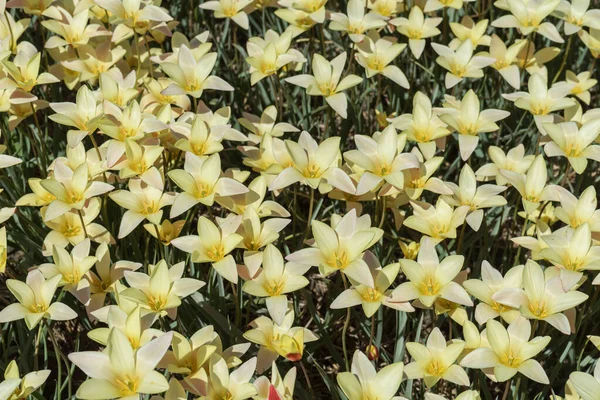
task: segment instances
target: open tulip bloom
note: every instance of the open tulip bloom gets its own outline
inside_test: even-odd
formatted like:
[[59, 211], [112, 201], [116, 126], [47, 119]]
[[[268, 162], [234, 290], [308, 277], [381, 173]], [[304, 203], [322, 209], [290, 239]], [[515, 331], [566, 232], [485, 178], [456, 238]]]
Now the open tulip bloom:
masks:
[[493, 376], [497, 381], [502, 382], [509, 380], [518, 373], [520, 373], [533, 380], [543, 384], [549, 384], [549, 379], [539, 362], [532, 358], [546, 348], [550, 340], [549, 336], [531, 338], [531, 323], [526, 319], [520, 316], [506, 328], [498, 321], [491, 319], [486, 322], [486, 336], [490, 347], [482, 347], [474, 350], [461, 361], [461, 366], [472, 368], [493, 369]]
[[359, 84], [363, 78], [351, 74], [341, 79], [347, 56], [345, 52], [337, 56], [333, 60], [329, 61], [319, 54], [315, 54], [312, 61], [312, 67], [313, 75], [307, 74], [286, 78], [286, 82], [305, 88], [309, 96], [320, 96], [324, 97], [326, 102], [343, 118], [347, 118], [347, 98], [343, 91]]
[[34, 329], [44, 317], [51, 320], [63, 321], [70, 320], [77, 317], [77, 313], [64, 303], [58, 302], [52, 302], [53, 297], [62, 277], [59, 274], [48, 280], [45, 280], [43, 274], [38, 270], [33, 270], [27, 276], [26, 282], [11, 279], [7, 281], [7, 287], [19, 303], [14, 303], [7, 306], [0, 311], [0, 322], [4, 323], [12, 321], [24, 319], [27, 326], [30, 330]]

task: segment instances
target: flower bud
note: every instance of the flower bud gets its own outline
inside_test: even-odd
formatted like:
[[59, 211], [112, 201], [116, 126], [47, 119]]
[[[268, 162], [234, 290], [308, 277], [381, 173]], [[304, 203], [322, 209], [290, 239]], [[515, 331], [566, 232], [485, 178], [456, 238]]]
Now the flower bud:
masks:
[[366, 350], [366, 354], [369, 360], [373, 361], [378, 359], [379, 357], [379, 351], [377, 347], [375, 345], [371, 344], [367, 346]]

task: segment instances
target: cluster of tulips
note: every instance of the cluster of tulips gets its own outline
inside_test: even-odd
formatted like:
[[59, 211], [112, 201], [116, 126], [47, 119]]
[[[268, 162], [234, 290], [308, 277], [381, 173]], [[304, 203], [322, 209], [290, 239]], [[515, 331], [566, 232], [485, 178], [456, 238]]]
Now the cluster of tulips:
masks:
[[[0, 211], [0, 284], [9, 290], [0, 310], [4, 351], [22, 323], [31, 332], [32, 348], [3, 359], [0, 400], [36, 398], [123, 399], [291, 400], [298, 397], [388, 400], [405, 398], [476, 400], [494, 394], [507, 400], [522, 385], [560, 399], [553, 379], [561, 379], [566, 399], [600, 400], [600, 365], [555, 370], [547, 358], [565, 348], [550, 346], [563, 336], [587, 337], [582, 353], [600, 345], [600, 331], [581, 331], [582, 320], [594, 318], [600, 277], [600, 212], [595, 185], [581, 185], [585, 178], [597, 179], [600, 163], [600, 115], [594, 66], [600, 54], [600, 9], [590, 9], [589, 0], [348, 0], [219, 0], [191, 2], [188, 21], [180, 24], [161, 0], [0, 0], [0, 111], [3, 117], [0, 168], [27, 179], [29, 191]], [[15, 235], [27, 213], [39, 215], [45, 236], [36, 249], [44, 263], [24, 266], [10, 256], [19, 245]], [[226, 322], [234, 335], [194, 315], [195, 325], [184, 323], [182, 304], [209, 304], [205, 292], [216, 291], [232, 306]], [[503, 238], [518, 251], [516, 257], [491, 257], [489, 212], [496, 210], [522, 230]], [[394, 337], [393, 325], [383, 319], [383, 313], [419, 323], [418, 335], [407, 331], [397, 350], [383, 357], [381, 335]], [[347, 309], [333, 331], [323, 329], [325, 318], [306, 318], [304, 295], [316, 298], [320, 289], [324, 309]], [[507, 121], [529, 118], [532, 143], [506, 142]], [[247, 105], [236, 104], [233, 93], [258, 87], [273, 98], [272, 104], [256, 111], [250, 90]], [[323, 341], [342, 348], [343, 362], [325, 371], [320, 362], [330, 356], [309, 350]], [[314, 127], [283, 118], [308, 106], [319, 121]], [[90, 339], [82, 348], [60, 331], [74, 325]], [[366, 84], [375, 106], [363, 115], [357, 97]], [[224, 58], [231, 62], [245, 88], [223, 78]], [[360, 334], [350, 327], [358, 316], [370, 332], [367, 346], [360, 346]], [[570, 70], [568, 55], [577, 48], [589, 70]], [[491, 108], [482, 83], [493, 86], [505, 109]], [[418, 73], [443, 76], [438, 86], [416, 85]], [[402, 93], [404, 113], [390, 112], [391, 93]], [[48, 338], [55, 361], [38, 368]], [[370, 122], [341, 134], [347, 120]], [[465, 252], [470, 239], [487, 260]], [[317, 387], [314, 379], [330, 374], [332, 386]], [[34, 35], [43, 49], [26, 39]], [[250, 325], [241, 323], [246, 310]]]

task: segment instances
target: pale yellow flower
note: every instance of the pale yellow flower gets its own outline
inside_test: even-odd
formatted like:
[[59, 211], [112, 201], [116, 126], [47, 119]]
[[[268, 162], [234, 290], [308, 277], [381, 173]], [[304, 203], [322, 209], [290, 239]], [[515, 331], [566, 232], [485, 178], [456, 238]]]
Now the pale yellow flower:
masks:
[[364, 257], [365, 261], [368, 265], [373, 276], [374, 288], [352, 281], [353, 286], [345, 290], [331, 303], [330, 308], [335, 309], [346, 308], [361, 305], [366, 317], [369, 318], [383, 305], [398, 310], [406, 312], [411, 312], [415, 309], [406, 302], [395, 302], [392, 293], [391, 284], [395, 281], [400, 269], [400, 263], [390, 264], [382, 268], [378, 261], [372, 253], [367, 252]]
[[168, 14], [167, 10], [156, 5], [152, 1], [144, 0], [134, 0], [126, 2], [116, 2], [109, 0], [94, 0], [97, 5], [110, 12], [110, 22], [117, 26], [113, 33], [112, 41], [118, 43], [130, 37], [136, 33], [140, 35], [144, 35], [158, 23], [164, 23], [174, 19]]
[[457, 283], [453, 281], [461, 270], [464, 262], [464, 257], [459, 255], [448, 256], [440, 262], [433, 242], [430, 238], [422, 237], [417, 261], [405, 259], [399, 260], [402, 270], [409, 280], [396, 287], [392, 293], [393, 301], [403, 302], [417, 299], [426, 307], [431, 307], [439, 297], [463, 305], [472, 306], [473, 304], [467, 292]]
[[234, 371], [230, 373], [225, 360], [221, 357], [217, 355], [213, 355], [209, 361], [209, 375], [208, 384], [206, 388], [206, 394], [200, 397], [199, 400], [216, 400], [220, 399], [243, 400], [248, 399], [256, 395], [256, 389], [250, 381], [256, 368], [257, 358], [253, 357], [240, 366]]
[[512, 183], [500, 173], [503, 171], [511, 171], [521, 174], [525, 174], [529, 168], [535, 157], [535, 155], [525, 155], [525, 148], [522, 143], [505, 153], [500, 147], [494, 146], [490, 146], [488, 149], [488, 153], [492, 162], [484, 165], [476, 171], [476, 175], [479, 177], [495, 179], [498, 185], [506, 185]]
[[427, 340], [426, 346], [416, 342], [407, 342], [406, 347], [414, 361], [405, 366], [405, 372], [409, 379], [416, 379], [423, 378], [426, 386], [429, 388], [433, 386], [440, 380], [445, 380], [458, 385], [469, 385], [470, 381], [468, 376], [462, 367], [456, 364], [458, 358], [464, 349], [465, 343], [462, 341], [457, 341], [447, 344], [445, 338], [437, 327], [432, 330]]
[[173, 203], [173, 195], [168, 193], [164, 192], [164, 181], [159, 171], [153, 167], [147, 171], [139, 178], [129, 179], [129, 191], [125, 190], [118, 190], [110, 193], [110, 198], [119, 205], [126, 209], [121, 221], [118, 238], [120, 239], [128, 235], [145, 219], [154, 224], [159, 225], [161, 221], [163, 213], [162, 208]]
[[557, 88], [565, 84], [570, 90], [570, 94], [575, 96], [584, 103], [589, 105], [591, 100], [591, 95], [589, 90], [597, 84], [598, 80], [592, 78], [592, 74], [590, 71], [586, 71], [576, 74], [572, 71], [568, 70], [566, 73], [566, 81], [556, 83]]
[[45, 280], [43, 274], [38, 270], [32, 270], [27, 274], [26, 282], [10, 279], [6, 280], [6, 286], [18, 301], [3, 308], [0, 312], [0, 323], [4, 323], [24, 319], [29, 330], [34, 329], [43, 318], [59, 321], [65, 321], [77, 318], [77, 313], [68, 306], [60, 302], [52, 302], [52, 299], [62, 278], [59, 274], [48, 280]]
[[574, 229], [586, 223], [588, 224], [592, 232], [600, 232], [600, 210], [597, 210], [597, 196], [594, 186], [588, 186], [581, 194], [579, 199], [569, 191], [561, 187], [558, 194], [561, 205], [560, 207], [556, 207], [554, 212], [557, 218]]
[[443, 138], [452, 132], [447, 129], [447, 125], [440, 119], [437, 112], [432, 108], [431, 99], [426, 95], [419, 91], [413, 96], [413, 107], [412, 114], [403, 114], [391, 121], [394, 127], [407, 135], [407, 140], [417, 142], [419, 149], [427, 161], [435, 155], [436, 147], [436, 141]]
[[124, 272], [125, 279], [131, 287], [121, 292], [120, 295], [138, 304], [142, 307], [154, 313], [162, 315], [167, 315], [174, 320], [177, 313], [177, 308], [181, 303], [181, 299], [186, 297], [197, 291], [205, 285], [205, 282], [190, 278], [183, 278], [185, 263], [181, 262], [174, 265], [169, 268], [165, 260], [160, 260], [157, 264], [149, 266], [149, 275], [142, 273], [129, 270]]
[[464, 223], [467, 215], [470, 210], [470, 206], [460, 206], [455, 208], [450, 205], [440, 197], [436, 202], [435, 206], [427, 203], [412, 201], [413, 210], [413, 214], [404, 221], [404, 225], [409, 228], [417, 231], [432, 238], [437, 244], [447, 238], [457, 238], [457, 233], [456, 228]]
[[55, 162], [53, 176], [40, 182], [41, 186], [55, 197], [48, 205], [44, 217], [46, 221], [50, 221], [65, 214], [71, 209], [82, 210], [87, 200], [94, 197], [101, 195], [112, 190], [113, 186], [103, 182], [90, 180], [88, 164], [84, 162], [73, 170], [63, 162]]
[[365, 70], [368, 79], [380, 74], [396, 83], [403, 88], [408, 89], [410, 85], [405, 75], [399, 67], [390, 64], [404, 49], [407, 45], [398, 43], [395, 38], [389, 37], [379, 38], [373, 34], [372, 37], [367, 37], [357, 45], [358, 54], [357, 55], [357, 61]]
[[446, 89], [452, 88], [466, 78], [472, 78], [477, 79], [484, 76], [482, 69], [494, 63], [495, 59], [486, 55], [486, 53], [481, 53], [473, 54], [474, 46], [472, 40], [468, 40], [463, 42], [454, 50], [449, 47], [436, 43], [432, 43], [432, 47], [438, 55], [436, 61], [440, 66], [448, 71], [445, 76], [445, 85]]
[[43, 385], [50, 375], [51, 371], [47, 369], [43, 370], [30, 372], [21, 377], [16, 360], [12, 360], [5, 369], [4, 376], [4, 381], [0, 382], [0, 394], [4, 400], [14, 400], [27, 399], [34, 392]]
[[537, 73], [533, 73], [528, 80], [528, 92], [517, 92], [509, 94], [501, 94], [506, 99], [514, 102], [515, 106], [521, 109], [529, 111], [534, 117], [536, 125], [541, 133], [545, 135], [544, 123], [553, 121], [551, 113], [568, 108], [575, 104], [575, 100], [571, 98], [566, 97], [570, 92], [570, 85], [553, 85], [548, 90], [548, 76]]
[[107, 349], [103, 352], [84, 351], [69, 354], [69, 360], [79, 367], [89, 378], [79, 386], [76, 396], [81, 399], [137, 398], [141, 394], [151, 394], [162, 393], [168, 389], [169, 385], [163, 374], [155, 370], [156, 366], [166, 352], [172, 340], [172, 333], [165, 334], [149, 342], [135, 351], [124, 333], [118, 329], [113, 328], [110, 333]]
[[523, 289], [517, 288], [506, 288], [495, 293], [491, 298], [497, 302], [520, 310], [521, 314], [527, 318], [545, 321], [566, 335], [572, 333], [569, 321], [564, 312], [582, 303], [588, 299], [588, 295], [573, 289], [574, 284], [572, 279], [563, 280], [564, 275], [554, 276], [551, 269], [542, 270], [541, 266], [534, 261], [528, 260], [523, 271]]
[[407, 137], [403, 136], [401, 141], [394, 127], [390, 125], [381, 132], [374, 133], [373, 138], [363, 135], [354, 135], [357, 150], [345, 151], [344, 158], [351, 163], [353, 167], [360, 170], [360, 176], [355, 195], [359, 196], [378, 189], [382, 183], [391, 185], [400, 191], [404, 186], [404, 170], [419, 167], [419, 161], [413, 153], [401, 153]]
[[422, 10], [417, 4], [411, 8], [408, 18], [402, 17], [392, 19], [389, 23], [397, 27], [399, 33], [407, 37], [409, 46], [415, 58], [419, 59], [421, 56], [425, 47], [426, 43], [425, 39], [437, 36], [442, 32], [436, 27], [442, 22], [442, 18], [425, 18]]
[[583, 27], [587, 27], [596, 29], [600, 29], [600, 10], [596, 9], [589, 9], [590, 4], [590, 0], [574, 0], [570, 2], [565, 0], [562, 0], [555, 9], [553, 14], [564, 20], [564, 31], [566, 35], [571, 35], [580, 31]]
[[29, 47], [18, 52], [12, 62], [7, 60], [2, 60], [2, 64], [8, 76], [0, 79], [0, 89], [19, 89], [30, 93], [35, 86], [59, 82], [59, 80], [52, 74], [45, 72], [40, 73], [41, 53], [33, 51]]
[[445, 95], [445, 102], [442, 109], [438, 109], [440, 119], [458, 133], [458, 141], [462, 160], [467, 160], [476, 148], [479, 142], [479, 134], [492, 132], [500, 129], [496, 122], [509, 117], [511, 112], [495, 109], [480, 110], [480, 102], [478, 97], [471, 88], [460, 101], [452, 96]]
[[564, 41], [553, 23], [549, 22], [541, 22], [556, 9], [561, 0], [506, 0], [507, 10], [512, 14], [503, 16], [492, 21], [492, 26], [498, 28], [518, 28], [524, 36], [536, 32], [553, 42], [563, 43]]
[[102, 117], [102, 106], [97, 103], [96, 97], [92, 91], [86, 85], [82, 85], [77, 92], [75, 103], [66, 102], [50, 103], [49, 106], [56, 114], [51, 114], [48, 118], [59, 124], [73, 127], [67, 133], [67, 139], [69, 146], [73, 148], [83, 140], [87, 135], [91, 135], [95, 132]]
[[177, 62], [164, 62], [160, 64], [160, 67], [174, 82], [161, 92], [164, 95], [174, 96], [187, 94], [195, 98], [200, 98], [204, 90], [209, 90], [232, 91], [234, 88], [222, 79], [214, 75], [210, 75], [217, 61], [217, 53], [213, 52], [204, 55], [197, 59], [190, 49], [186, 46], [182, 45], [179, 50], [177, 57]]
[[489, 55], [496, 60], [495, 62], [489, 66], [493, 68], [502, 76], [502, 78], [514, 88], [518, 90], [521, 84], [520, 79], [520, 72], [518, 64], [517, 66], [518, 55], [527, 44], [527, 40], [519, 40], [507, 47], [503, 40], [498, 35], [493, 34], [490, 42]]
[[450, 23], [450, 27], [456, 38], [449, 43], [449, 48], [456, 49], [463, 42], [467, 40], [471, 41], [475, 47], [480, 46], [490, 46], [491, 37], [485, 34], [489, 21], [487, 20], [481, 20], [476, 23], [468, 15], [462, 18], [461, 23]]
[[324, 97], [326, 102], [343, 118], [347, 118], [347, 98], [343, 91], [355, 86], [362, 82], [362, 78], [356, 75], [351, 74], [346, 76], [340, 80], [346, 60], [347, 54], [343, 52], [332, 60], [328, 61], [322, 56], [315, 53], [311, 64], [313, 75], [305, 74], [293, 76], [285, 79], [286, 82], [305, 88], [309, 96], [320, 96]]
[[342, 217], [334, 214], [331, 219], [331, 226], [317, 220], [312, 221], [312, 230], [315, 242], [312, 247], [299, 250], [286, 257], [288, 261], [319, 267], [321, 274], [329, 275], [339, 270], [353, 280], [374, 289], [374, 280], [368, 265], [363, 259], [363, 253], [377, 242], [383, 234], [382, 229], [371, 227], [371, 220], [368, 214], [358, 217], [354, 209]]
[[222, 177], [220, 154], [213, 154], [208, 157], [198, 157], [191, 153], [186, 153], [185, 158], [184, 170], [178, 169], [169, 171], [168, 176], [184, 191], [177, 194], [173, 203], [170, 214], [170, 218], [176, 217], [199, 203], [210, 206], [214, 203], [215, 196], [220, 196], [224, 197], [246, 193], [248, 190], [242, 183], [230, 178]]
[[306, 60], [302, 53], [297, 50], [290, 47], [292, 42], [293, 34], [292, 30], [287, 30], [280, 35], [272, 30], [268, 30], [265, 34], [264, 39], [257, 37], [249, 38], [246, 47], [249, 56], [245, 59], [250, 65], [251, 81], [251, 85], [254, 85], [261, 80], [269, 76], [274, 75], [282, 68], [291, 63], [304, 63]]
[[509, 323], [513, 322], [520, 314], [518, 309], [503, 305], [493, 300], [493, 295], [498, 292], [506, 288], [522, 288], [523, 265], [516, 266], [507, 271], [504, 276], [487, 261], [483, 260], [481, 267], [481, 280], [475, 279], [470, 279], [463, 282], [464, 287], [468, 293], [480, 301], [475, 310], [475, 319], [481, 325], [485, 324], [487, 320], [496, 318], [499, 316], [505, 321]]
[[308, 279], [303, 276], [311, 266], [295, 263], [285, 263], [280, 251], [270, 243], [262, 254], [262, 267], [252, 279], [245, 282], [242, 288], [243, 291], [253, 296], [260, 297], [266, 297], [266, 305], [270, 315], [276, 324], [281, 324], [285, 316], [288, 306], [287, 294], [303, 288], [309, 284]]
[[331, 22], [329, 28], [334, 31], [339, 31], [346, 32], [354, 43], [359, 43], [365, 38], [365, 34], [369, 31], [381, 28], [386, 25], [386, 18], [377, 13], [369, 12], [365, 14], [366, 2], [369, 0], [349, 0], [347, 3], [347, 13], [330, 13]]
[[569, 163], [577, 174], [582, 174], [585, 170], [588, 164], [588, 160], [600, 161], [600, 145], [592, 144], [600, 134], [600, 118], [595, 118], [579, 126], [574, 122], [566, 122], [557, 124], [551, 123], [545, 123], [543, 127], [552, 140], [544, 145], [544, 152], [549, 157], [567, 157]]
[[338, 373], [336, 379], [342, 390], [349, 400], [359, 400], [366, 399], [383, 400], [402, 399], [396, 396], [402, 380], [404, 366], [402, 362], [393, 363], [383, 368], [378, 372], [369, 360], [366, 355], [359, 350], [354, 353], [352, 360], [351, 371]]
[[249, 140], [254, 143], [260, 143], [263, 137], [267, 135], [274, 137], [280, 137], [289, 132], [298, 132], [299, 129], [286, 122], [282, 122], [276, 123], [277, 119], [277, 108], [274, 106], [268, 106], [262, 113], [260, 117], [249, 113], [243, 113], [244, 118], [239, 118], [238, 122], [252, 133], [248, 135]]
[[289, 309], [280, 325], [275, 324], [271, 319], [265, 316], [261, 316], [250, 323], [251, 329], [244, 333], [244, 338], [251, 342], [261, 346], [257, 355], [257, 371], [261, 373], [268, 368], [280, 356], [292, 361], [297, 361], [302, 359], [305, 344], [317, 340], [318, 336], [314, 334], [308, 329], [301, 326], [293, 327], [294, 317], [294, 313], [293, 309]]
[[217, 226], [205, 217], [198, 218], [198, 235], [183, 236], [172, 240], [173, 246], [186, 252], [192, 255], [192, 261], [198, 263], [212, 263], [212, 267], [223, 277], [233, 283], [238, 284], [238, 275], [236, 263], [233, 257], [230, 253], [236, 248], [243, 239], [241, 235], [237, 234], [236, 232], [242, 220], [241, 216], [230, 215], [226, 218], [217, 218]]
[[211, 1], [206, 1], [200, 4], [200, 9], [210, 10], [214, 12], [214, 17], [218, 19], [229, 18], [242, 28], [248, 31], [249, 25], [248, 15], [242, 10], [252, 2], [252, 0], [213, 0]]
[[86, 276], [87, 272], [93, 267], [97, 260], [95, 256], [90, 256], [90, 240], [86, 239], [81, 242], [72, 248], [70, 253], [66, 250], [60, 247], [54, 246], [52, 250], [53, 263], [47, 263], [41, 264], [38, 268], [43, 274], [46, 279], [51, 280], [56, 276], [60, 276], [59, 286], [64, 286], [64, 288], [72, 294], [82, 303], [87, 305], [90, 299], [90, 286]]
[[89, 24], [89, 10], [85, 9], [73, 15], [63, 8], [59, 6], [54, 6], [44, 13], [45, 16], [53, 18], [53, 20], [49, 19], [41, 22], [43, 27], [56, 34], [48, 39], [43, 47], [48, 48], [52, 48], [62, 46], [71, 46], [74, 48], [87, 44], [93, 37], [111, 35], [110, 31], [105, 30], [102, 25], [94, 24]]
[[348, 193], [354, 193], [355, 188], [346, 172], [339, 168], [340, 160], [340, 137], [331, 137], [318, 144], [307, 131], [303, 131], [298, 141], [285, 140], [285, 147], [294, 164], [283, 169], [271, 183], [269, 187], [271, 191], [282, 189], [297, 182], [307, 185], [314, 189], [318, 188], [325, 193], [333, 186]]
[[543, 201], [558, 201], [558, 192], [555, 185], [547, 185], [547, 169], [546, 162], [543, 155], [539, 155], [534, 158], [525, 174], [508, 170], [499, 170], [500, 174], [509, 182], [514, 186], [521, 196], [524, 210], [529, 214], [533, 213]]
[[69, 59], [59, 62], [62, 66], [71, 71], [74, 71], [77, 75], [77, 80], [81, 82], [90, 81], [91, 84], [95, 84], [99, 78], [101, 74], [108, 71], [126, 55], [127, 51], [122, 46], [112, 47], [110, 40], [107, 40], [96, 46], [86, 45], [81, 45], [77, 51], [78, 55], [77, 59]]
[[453, 192], [452, 196], [445, 195], [441, 196], [452, 207], [469, 206], [469, 211], [465, 220], [474, 231], [478, 231], [481, 225], [484, 215], [483, 208], [499, 207], [507, 204], [506, 199], [500, 195], [507, 188], [503, 186], [485, 184], [477, 187], [477, 181], [474, 172], [468, 164], [464, 164], [459, 177], [458, 186], [452, 182], [445, 183]]

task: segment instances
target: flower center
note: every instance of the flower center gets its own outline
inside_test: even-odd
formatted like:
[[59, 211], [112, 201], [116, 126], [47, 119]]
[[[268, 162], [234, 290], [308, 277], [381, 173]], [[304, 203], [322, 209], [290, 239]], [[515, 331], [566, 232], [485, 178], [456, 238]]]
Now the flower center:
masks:
[[438, 293], [440, 289], [440, 285], [435, 278], [430, 276], [424, 280], [420, 283], [419, 288], [420, 292], [424, 295], [432, 296], [438, 294]]
[[514, 355], [512, 350], [511, 351], [510, 349], [508, 353], [503, 355], [500, 360], [502, 364], [503, 364], [510, 367], [516, 368], [521, 364], [522, 360]]
[[64, 231], [63, 230], [63, 235], [66, 237], [71, 237], [76, 236], [81, 232], [81, 228], [79, 225], [75, 225], [67, 224], [67, 225]]
[[369, 302], [373, 302], [378, 301], [381, 297], [382, 295], [376, 289], [370, 288], [365, 288], [367, 289], [362, 291], [361, 296], [365, 301]]
[[268, 286], [264, 289], [268, 292], [270, 296], [278, 296], [282, 294], [284, 283], [282, 280], [276, 281], [277, 280], [272, 280], [267, 283]]
[[529, 310], [537, 317], [542, 319], [547, 317], [550, 313], [550, 311], [545, 301], [541, 300], [542, 301], [535, 301], [530, 303], [529, 306]]
[[123, 379], [115, 379], [115, 380], [119, 387], [120, 393], [125, 396], [125, 395], [129, 395], [136, 394], [137, 392], [137, 380], [127, 376]]
[[41, 313], [46, 311], [47, 309], [46, 305], [42, 303], [36, 303], [32, 305], [31, 305], [29, 309], [34, 313]]
[[157, 210], [155, 201], [151, 200], [145, 200], [143, 201], [142, 202], [142, 208], [141, 213], [145, 215], [154, 214]]
[[328, 265], [336, 269], [338, 269], [343, 270], [348, 264], [348, 260], [347, 255], [343, 252], [340, 253], [334, 252], [332, 256], [328, 261]]
[[82, 199], [83, 201], [83, 196], [81, 193], [77, 193], [68, 191], [67, 194], [66, 199], [69, 204], [72, 204], [80, 202]]
[[427, 368], [427, 372], [431, 375], [438, 376], [442, 374], [446, 369], [443, 363], [442, 363], [437, 360], [433, 360], [428, 366]]
[[316, 178], [320, 177], [322, 173], [321, 172], [320, 167], [312, 163], [308, 163], [310, 164], [305, 168], [303, 175], [308, 178]]
[[213, 248], [206, 252], [208, 256], [211, 260], [216, 261], [223, 259], [224, 255], [224, 248], [222, 244], [221, 244], [211, 247]]
[[197, 183], [197, 187], [195, 192], [195, 196], [198, 198], [204, 198], [208, 196], [212, 193], [212, 188], [208, 185], [204, 183]]

